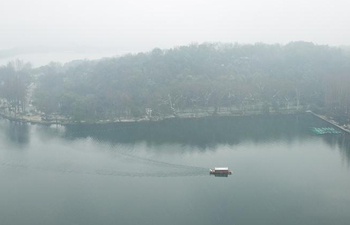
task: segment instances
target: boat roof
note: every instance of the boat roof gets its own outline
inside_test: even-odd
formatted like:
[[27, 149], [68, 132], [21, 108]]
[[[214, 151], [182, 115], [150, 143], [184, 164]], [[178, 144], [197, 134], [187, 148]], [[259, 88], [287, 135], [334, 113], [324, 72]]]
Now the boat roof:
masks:
[[228, 170], [228, 167], [215, 167], [215, 170]]

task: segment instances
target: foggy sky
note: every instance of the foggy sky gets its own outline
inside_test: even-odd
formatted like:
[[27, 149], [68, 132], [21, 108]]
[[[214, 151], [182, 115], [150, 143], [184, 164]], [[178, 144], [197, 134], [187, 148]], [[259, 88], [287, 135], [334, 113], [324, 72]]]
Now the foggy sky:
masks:
[[0, 4], [0, 49], [29, 46], [96, 46], [101, 47], [112, 46], [127, 51], [140, 51], [149, 50], [155, 47], [165, 48], [197, 42], [228, 42], [251, 43], [259, 42], [270, 43], [286, 43], [292, 41], [311, 41], [318, 44], [341, 45], [350, 45], [350, 3], [346, 0], [334, 0], [330, 1], [314, 0], [294, 0], [290, 1], [276, 0], [184, 0], [171, 1], [163, 0], [38, 0], [2, 0]]

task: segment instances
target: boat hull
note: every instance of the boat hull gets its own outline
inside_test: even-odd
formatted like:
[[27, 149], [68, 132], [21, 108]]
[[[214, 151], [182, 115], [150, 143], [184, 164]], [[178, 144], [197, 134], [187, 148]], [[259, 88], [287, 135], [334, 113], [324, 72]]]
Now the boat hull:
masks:
[[228, 170], [219, 170], [219, 171], [214, 169], [210, 169], [210, 173], [211, 175], [220, 176], [227, 176], [232, 174], [232, 171]]

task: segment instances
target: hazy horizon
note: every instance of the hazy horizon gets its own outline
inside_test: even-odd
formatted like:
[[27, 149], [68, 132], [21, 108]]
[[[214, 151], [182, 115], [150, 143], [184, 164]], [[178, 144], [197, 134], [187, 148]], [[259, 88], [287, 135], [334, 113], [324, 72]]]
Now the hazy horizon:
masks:
[[263, 2], [252, 0], [237, 3], [225, 0], [219, 2], [207, 0], [178, 1], [174, 2], [152, 0], [147, 2], [138, 0], [120, 1], [101, 0], [97, 2], [90, 2], [77, 0], [73, 1], [34, 0], [30, 1], [18, 0], [3, 2], [0, 12], [0, 29], [3, 34], [0, 38], [0, 49], [23, 48], [41, 46], [60, 48], [72, 48], [78, 46], [82, 46], [98, 48], [111, 48], [126, 52], [148, 51], [156, 47], [166, 48], [198, 42], [224, 42], [248, 44], [259, 42], [270, 44], [285, 44], [292, 41], [305, 41], [317, 44], [335, 46], [350, 45], [350, 29], [346, 29], [350, 18], [347, 1], [337, 0], [331, 2], [307, 1], [286, 1], [268, 0]]
[[319, 45], [342, 46], [350, 46], [350, 30], [346, 29], [350, 18], [347, 12], [348, 5], [347, 1], [337, 0], [331, 2], [307, 1], [285, 1], [269, 0], [262, 2], [251, 0], [237, 3], [225, 0], [219, 2], [208, 0], [176, 1], [176, 2], [152, 0], [147, 2], [138, 0], [120, 1], [103, 0], [96, 2], [90, 2], [78, 0], [69, 1], [39, 0], [26, 1], [22, 0], [15, 0], [2, 3], [0, 10], [0, 30], [3, 35], [0, 38], [0, 66], [17, 58], [27, 61], [32, 62], [35, 67], [47, 64], [51, 61], [66, 62], [77, 59], [95, 59], [120, 55], [128, 53], [146, 52], [158, 47], [164, 49], [195, 43], [214, 42], [249, 44], [261, 43], [272, 44], [285, 44], [295, 41], [302, 41], [311, 42]]
[[[9, 49], [0, 49], [0, 66], [5, 65], [12, 61], [16, 60], [20, 60], [25, 62], [29, 62], [34, 68], [46, 65], [52, 62], [56, 62], [64, 64], [76, 60], [97, 60], [105, 58], [116, 57], [121, 57], [128, 54], [133, 54], [149, 52], [158, 47], [154, 47], [149, 49], [137, 51], [124, 51], [114, 47], [107, 47], [85, 46], [74, 46], [70, 47], [64, 46], [59, 47], [37, 46], [33, 46], [31, 47], [20, 47]], [[254, 45], [258, 44], [277, 45], [284, 46], [291, 43], [301, 42], [305, 41], [294, 41], [284, 44], [274, 43], [276, 44], [269, 44], [261, 42], [251, 43], [246, 44], [227, 42], [209, 42], [197, 43], [193, 42], [186, 45], [177, 46], [173, 46], [166, 48], [161, 48], [164, 50], [174, 49], [178, 47], [185, 46], [189, 46], [193, 44], [199, 45], [207, 43], [213, 43], [246, 45]], [[339, 46], [321, 45], [323, 46], [327, 46], [340, 48], [348, 52], [350, 50], [350, 46], [343, 45]], [[306, 43], [311, 43], [317, 45], [316, 43], [310, 42], [305, 42]]]

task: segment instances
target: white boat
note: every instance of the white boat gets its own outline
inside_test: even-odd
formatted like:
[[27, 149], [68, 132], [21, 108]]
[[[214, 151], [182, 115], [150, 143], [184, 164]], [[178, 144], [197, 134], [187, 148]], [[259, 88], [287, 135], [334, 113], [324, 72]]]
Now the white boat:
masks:
[[219, 175], [231, 175], [232, 173], [232, 171], [227, 168], [229, 167], [215, 167], [214, 169], [210, 169], [210, 174]]

